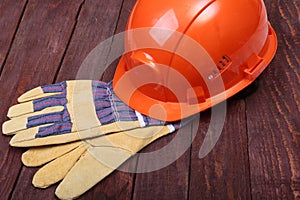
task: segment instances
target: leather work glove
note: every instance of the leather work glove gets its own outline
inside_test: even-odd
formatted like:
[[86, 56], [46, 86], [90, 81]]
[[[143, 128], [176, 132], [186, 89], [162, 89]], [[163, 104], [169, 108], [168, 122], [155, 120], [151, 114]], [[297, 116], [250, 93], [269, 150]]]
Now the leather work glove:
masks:
[[110, 174], [128, 159], [149, 144], [159, 138], [172, 132], [180, 126], [167, 125], [169, 126], [154, 126], [134, 129], [107, 135], [83, 141], [74, 142], [69, 144], [64, 144], [52, 146], [35, 147], [29, 150], [22, 155], [22, 161], [27, 166], [39, 166], [48, 163], [38, 170], [34, 176], [33, 181], [34, 186], [41, 188], [45, 188], [57, 182], [62, 181], [58, 186], [55, 192], [56, 196], [61, 199], [72, 199], [77, 197], [87, 191]]
[[107, 83], [99, 81], [83, 80], [76, 80], [58, 83], [51, 85], [38, 87], [27, 92], [18, 98], [19, 104], [12, 106], [8, 112], [8, 117], [12, 119], [5, 122], [2, 127], [3, 134], [10, 135], [15, 135], [9, 143], [13, 146], [39, 146], [66, 143], [99, 136], [104, 134], [148, 126], [157, 125], [164, 125], [165, 122], [153, 119], [141, 114], [130, 108], [117, 97], [112, 89], [112, 83]]
[[63, 200], [78, 197], [111, 173], [128, 159], [153, 141], [178, 129], [180, 125], [178, 121], [168, 125], [163, 122], [143, 115], [131, 109], [116, 97], [112, 89], [111, 83], [107, 84], [99, 81], [67, 81], [60, 83], [36, 88], [22, 95], [18, 100], [21, 103], [9, 108], [8, 117], [12, 119], [3, 124], [3, 133], [9, 135], [15, 134], [10, 143], [12, 146], [25, 147], [33, 147], [22, 155], [22, 161], [27, 166], [40, 166], [46, 164], [34, 176], [33, 183], [36, 187], [44, 188], [62, 180], [56, 191], [56, 195]]

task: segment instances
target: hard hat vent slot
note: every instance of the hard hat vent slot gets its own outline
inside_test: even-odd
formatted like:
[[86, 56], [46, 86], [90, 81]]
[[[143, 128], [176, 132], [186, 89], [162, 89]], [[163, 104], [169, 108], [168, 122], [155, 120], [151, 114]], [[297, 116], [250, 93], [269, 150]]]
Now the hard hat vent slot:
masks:
[[224, 55], [223, 55], [221, 59], [217, 65], [217, 68], [221, 71], [227, 67], [231, 62], [231, 60], [228, 56]]

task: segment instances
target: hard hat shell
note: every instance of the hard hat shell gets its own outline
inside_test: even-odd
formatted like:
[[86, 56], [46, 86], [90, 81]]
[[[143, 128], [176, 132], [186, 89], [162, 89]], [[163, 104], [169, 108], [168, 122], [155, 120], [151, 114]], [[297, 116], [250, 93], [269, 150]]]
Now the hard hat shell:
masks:
[[168, 121], [175, 121], [205, 110], [223, 101], [237, 93], [249, 85], [258, 77], [271, 61], [276, 51], [277, 41], [275, 33], [268, 21], [265, 7], [262, 0], [186, 0], [182, 1], [156, 0], [139, 0], [135, 5], [128, 22], [125, 40], [125, 48], [126, 52], [121, 58], [116, 70], [113, 83], [114, 89], [120, 99], [139, 112], [157, 119]]

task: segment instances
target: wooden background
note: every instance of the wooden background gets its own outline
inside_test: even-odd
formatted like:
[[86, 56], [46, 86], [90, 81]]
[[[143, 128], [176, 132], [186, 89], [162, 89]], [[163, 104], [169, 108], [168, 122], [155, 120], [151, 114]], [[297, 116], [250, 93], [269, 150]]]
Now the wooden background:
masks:
[[[269, 19], [277, 34], [279, 46], [276, 56], [261, 78], [261, 86], [256, 93], [243, 100], [228, 100], [226, 122], [222, 134], [216, 146], [210, 154], [201, 160], [197, 157], [210, 121], [209, 112], [202, 113], [200, 122], [183, 128], [188, 137], [195, 131], [196, 137], [191, 146], [178, 160], [167, 167], [152, 173], [134, 174], [117, 171], [87, 192], [79, 199], [300, 199], [300, 44], [300, 0], [265, 0]], [[75, 0], [71, 1], [55, 0], [0, 0], [0, 123], [5, 122], [8, 108], [16, 102], [17, 97], [31, 88], [75, 78], [79, 66], [90, 51], [100, 42], [116, 33], [123, 31], [129, 14], [135, 2], [134, 0]], [[32, 169], [22, 166], [20, 158], [25, 149], [13, 148], [8, 145], [10, 138], [0, 134], [0, 199], [56, 199], [54, 192], [56, 185], [44, 190], [34, 188], [31, 183], [32, 176], [37, 169]], [[148, 146], [143, 152], [154, 150], [166, 145], [175, 135], [170, 135]], [[136, 156], [124, 165], [144, 165]], [[108, 81], [112, 78], [115, 65], [104, 76], [104, 80]]]

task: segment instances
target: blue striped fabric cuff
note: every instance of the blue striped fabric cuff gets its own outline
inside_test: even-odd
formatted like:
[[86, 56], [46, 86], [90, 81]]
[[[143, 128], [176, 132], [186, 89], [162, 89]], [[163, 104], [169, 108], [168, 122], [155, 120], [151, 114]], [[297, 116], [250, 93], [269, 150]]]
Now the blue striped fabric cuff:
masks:
[[[112, 82], [108, 83], [97, 81], [91, 81], [96, 112], [96, 113], [101, 125], [105, 125], [122, 121], [138, 121], [141, 127], [160, 125], [167, 125], [171, 127], [175, 130], [179, 129], [181, 126], [180, 122], [169, 123], [151, 118], [151, 117], [144, 115], [132, 109], [120, 100], [116, 95], [112, 87]], [[67, 96], [67, 82], [63, 82], [47, 86], [42, 86], [43, 91], [46, 93], [59, 93], [52, 96], [42, 98], [33, 101], [34, 111], [39, 111], [48, 107], [59, 106], [64, 106], [64, 111], [56, 112], [34, 116], [28, 118], [27, 128], [35, 127], [41, 125], [52, 124], [48, 126], [40, 127], [36, 137], [43, 137], [53, 135], [57, 135], [71, 133], [73, 125], [71, 121], [70, 115], [67, 109], [67, 105], [68, 101]]]

